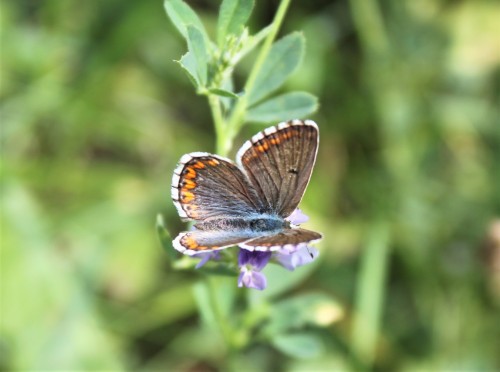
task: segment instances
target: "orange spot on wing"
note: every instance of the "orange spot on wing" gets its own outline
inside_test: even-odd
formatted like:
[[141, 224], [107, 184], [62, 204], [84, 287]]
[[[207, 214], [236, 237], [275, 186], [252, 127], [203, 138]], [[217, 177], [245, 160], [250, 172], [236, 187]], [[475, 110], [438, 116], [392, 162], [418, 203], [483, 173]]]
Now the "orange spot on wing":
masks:
[[187, 179], [192, 179], [196, 178], [197, 173], [196, 172], [194, 169], [190, 168], [186, 168], [185, 171], [186, 172], [184, 176]]
[[215, 166], [221, 163], [217, 160], [215, 159], [211, 159], [207, 161], [208, 164], [212, 166]]
[[219, 248], [219, 246], [209, 246], [211, 247], [205, 246], [199, 245], [199, 244], [195, 238], [190, 235], [185, 235], [182, 239], [182, 244], [187, 248], [191, 250], [207, 250], [212, 249]]
[[189, 249], [197, 249], [199, 246], [196, 240], [190, 235], [187, 235], [183, 237], [182, 240], [183, 245]]
[[180, 190], [182, 191], [181, 195], [183, 202], [191, 202], [194, 198], [194, 194], [192, 192], [186, 191], [184, 189]]
[[183, 181], [183, 190], [190, 190], [195, 188], [197, 183], [189, 179], [187, 179]]
[[197, 162], [193, 164], [193, 167], [197, 169], [201, 169], [205, 168], [205, 164], [202, 162], [201, 161], [197, 161]]

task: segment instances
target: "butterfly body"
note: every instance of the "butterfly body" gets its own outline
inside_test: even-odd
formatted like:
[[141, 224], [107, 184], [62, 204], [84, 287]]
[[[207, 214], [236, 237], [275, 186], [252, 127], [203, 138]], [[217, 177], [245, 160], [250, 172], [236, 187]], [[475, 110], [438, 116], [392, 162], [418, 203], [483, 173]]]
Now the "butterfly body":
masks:
[[266, 215], [256, 215], [255, 217], [243, 218], [235, 218], [231, 217], [223, 218], [211, 218], [199, 223], [195, 224], [194, 227], [199, 230], [224, 230], [247, 229], [256, 232], [266, 232], [270, 233], [290, 227], [289, 222], [278, 216]]
[[294, 120], [265, 129], [254, 136], [242, 146], [237, 155], [237, 165], [228, 159], [212, 154], [199, 152], [187, 154], [182, 157], [172, 179], [172, 198], [181, 218], [185, 220], [195, 221], [195, 230], [180, 233], [173, 242], [174, 247], [183, 253], [191, 255], [206, 251], [211, 251], [238, 245], [244, 249], [266, 251], [287, 250], [292, 252], [321, 238], [320, 234], [293, 226], [287, 219], [298, 206], [309, 181], [316, 157], [319, 138], [317, 125], [311, 121]]

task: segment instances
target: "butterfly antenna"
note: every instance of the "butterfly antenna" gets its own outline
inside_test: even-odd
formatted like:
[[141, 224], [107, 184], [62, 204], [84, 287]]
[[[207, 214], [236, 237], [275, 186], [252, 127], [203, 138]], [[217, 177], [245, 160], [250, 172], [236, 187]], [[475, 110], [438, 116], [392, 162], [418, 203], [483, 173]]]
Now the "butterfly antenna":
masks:
[[313, 253], [309, 250], [309, 246], [305, 246], [307, 247], [307, 250], [309, 254], [312, 259], [314, 258]]

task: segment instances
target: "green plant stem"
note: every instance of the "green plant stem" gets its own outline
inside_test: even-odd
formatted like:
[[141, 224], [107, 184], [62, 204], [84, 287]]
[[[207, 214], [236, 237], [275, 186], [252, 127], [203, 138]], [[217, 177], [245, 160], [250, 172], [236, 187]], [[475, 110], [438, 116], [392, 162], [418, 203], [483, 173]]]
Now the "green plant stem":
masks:
[[247, 95], [253, 88], [257, 77], [269, 53], [283, 20], [291, 0], [282, 0], [280, 4], [273, 20], [271, 29], [265, 40], [259, 53], [244, 87], [245, 94], [238, 100], [230, 117], [227, 124], [228, 133], [226, 146], [230, 147], [234, 138], [238, 133], [244, 123], [244, 117], [247, 107]]
[[390, 47], [383, 23], [382, 16], [375, 0], [350, 0], [354, 22], [364, 49], [369, 55], [367, 56], [372, 58], [386, 54]]
[[354, 317], [351, 343], [351, 347], [362, 362], [369, 366], [373, 363], [375, 355], [377, 339], [379, 334], [380, 323], [384, 299], [384, 293], [388, 260], [390, 233], [390, 225], [385, 222], [380, 222], [372, 228], [362, 255], [354, 309]]
[[213, 94], [209, 94], [208, 99], [212, 114], [216, 136], [216, 153], [222, 156], [227, 156], [229, 149], [226, 145], [227, 141], [227, 137], [226, 124], [222, 114], [220, 100], [217, 96]]

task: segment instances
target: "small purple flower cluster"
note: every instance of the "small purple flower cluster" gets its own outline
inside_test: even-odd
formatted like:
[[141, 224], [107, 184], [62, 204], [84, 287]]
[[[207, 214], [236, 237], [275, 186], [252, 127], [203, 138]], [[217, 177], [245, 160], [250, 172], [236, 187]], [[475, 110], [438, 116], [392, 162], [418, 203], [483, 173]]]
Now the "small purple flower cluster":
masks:
[[[265, 276], [261, 271], [270, 261], [278, 264], [291, 271], [298, 267], [308, 264], [315, 260], [319, 254], [318, 250], [309, 246], [304, 246], [294, 251], [284, 249], [273, 252], [254, 251], [250, 251], [246, 249], [240, 248], [238, 259], [238, 263], [240, 271], [238, 282], [239, 287], [246, 287], [261, 290], [265, 289], [267, 285], [267, 281]], [[198, 254], [194, 257], [201, 258], [200, 262], [196, 265], [196, 269], [201, 267], [210, 260], [217, 260], [221, 257], [218, 251], [204, 253]], [[308, 217], [297, 208], [287, 219], [294, 225], [298, 225], [307, 221]]]

